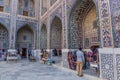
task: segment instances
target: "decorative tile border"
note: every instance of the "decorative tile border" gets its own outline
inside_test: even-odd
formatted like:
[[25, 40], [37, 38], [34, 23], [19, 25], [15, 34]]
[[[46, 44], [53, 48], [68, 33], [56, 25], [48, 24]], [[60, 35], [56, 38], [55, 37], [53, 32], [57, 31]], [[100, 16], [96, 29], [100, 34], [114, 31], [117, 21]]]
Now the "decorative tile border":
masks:
[[22, 21], [31, 22], [38, 23], [38, 20], [35, 18], [22, 16], [18, 15], [16, 18], [16, 20]]
[[112, 29], [111, 18], [110, 7], [109, 0], [99, 0], [98, 3], [99, 7], [98, 5], [99, 9], [99, 16], [100, 24], [101, 28], [100, 26], [101, 32], [101, 37], [102, 47], [113, 47], [113, 40]]

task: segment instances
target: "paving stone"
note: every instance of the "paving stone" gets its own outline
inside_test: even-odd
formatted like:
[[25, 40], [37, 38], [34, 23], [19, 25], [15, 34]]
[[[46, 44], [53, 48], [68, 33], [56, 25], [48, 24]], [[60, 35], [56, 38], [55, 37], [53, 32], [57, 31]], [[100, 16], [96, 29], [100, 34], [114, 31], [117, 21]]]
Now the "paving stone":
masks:
[[32, 63], [25, 60], [21, 61], [17, 63], [12, 63], [0, 62], [0, 80], [86, 80], [83, 76], [82, 78], [77, 76], [76, 74], [72, 73], [71, 72], [56, 68], [56, 67], [51, 66], [43, 64], [36, 62]]

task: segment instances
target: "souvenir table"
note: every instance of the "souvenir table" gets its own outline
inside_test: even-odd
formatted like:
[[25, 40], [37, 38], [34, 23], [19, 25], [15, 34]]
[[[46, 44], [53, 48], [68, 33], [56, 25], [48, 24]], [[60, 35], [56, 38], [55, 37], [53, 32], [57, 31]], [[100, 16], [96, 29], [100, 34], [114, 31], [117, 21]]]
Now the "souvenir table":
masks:
[[98, 63], [92, 62], [90, 62], [90, 67], [93, 68], [98, 68]]
[[7, 57], [7, 62], [10, 61], [17, 61], [18, 59], [17, 51], [15, 50], [8, 50]]

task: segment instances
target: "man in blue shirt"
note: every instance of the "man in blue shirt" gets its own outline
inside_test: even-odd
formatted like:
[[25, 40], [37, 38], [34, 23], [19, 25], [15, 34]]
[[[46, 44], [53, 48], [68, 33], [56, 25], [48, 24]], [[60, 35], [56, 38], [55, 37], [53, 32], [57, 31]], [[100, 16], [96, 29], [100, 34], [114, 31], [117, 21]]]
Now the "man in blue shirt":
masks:
[[82, 76], [82, 71], [83, 63], [85, 62], [84, 57], [84, 53], [82, 52], [82, 48], [78, 48], [80, 49], [76, 52], [77, 58], [77, 68], [78, 76], [82, 77], [83, 75]]

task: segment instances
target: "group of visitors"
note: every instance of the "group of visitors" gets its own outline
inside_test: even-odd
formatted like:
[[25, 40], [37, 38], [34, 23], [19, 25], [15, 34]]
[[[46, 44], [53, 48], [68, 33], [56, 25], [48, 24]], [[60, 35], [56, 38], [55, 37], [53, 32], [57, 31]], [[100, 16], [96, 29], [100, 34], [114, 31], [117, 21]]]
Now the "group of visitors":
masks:
[[73, 70], [76, 70], [76, 59], [77, 61], [76, 51], [72, 52], [73, 51], [69, 51], [68, 54], [68, 56], [69, 68]]
[[62, 56], [62, 52], [61, 49], [57, 50], [56, 48], [54, 49], [53, 49], [52, 53], [53, 51], [53, 56]]
[[71, 52], [73, 51], [69, 51], [68, 54], [68, 58], [69, 68], [73, 70], [77, 70], [78, 71], [78, 75], [80, 76], [84, 76], [82, 74], [82, 69], [89, 69], [90, 67], [90, 62], [98, 63], [98, 51], [96, 47], [91, 47], [91, 50], [87, 52], [88, 51], [83, 51], [82, 48], [78, 48], [80, 49], [76, 51]]

